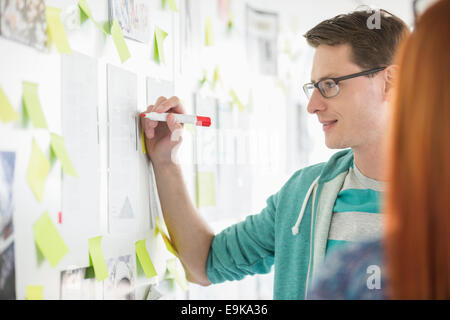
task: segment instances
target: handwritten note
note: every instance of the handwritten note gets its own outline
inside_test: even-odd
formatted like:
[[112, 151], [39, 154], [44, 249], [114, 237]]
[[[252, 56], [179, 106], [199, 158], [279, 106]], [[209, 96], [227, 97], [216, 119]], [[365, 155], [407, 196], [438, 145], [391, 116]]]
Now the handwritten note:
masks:
[[163, 30], [156, 26], [155, 26], [154, 47], [154, 58], [156, 62], [163, 64], [165, 63], [164, 45], [164, 41], [168, 34]]
[[44, 256], [50, 263], [52, 267], [55, 267], [63, 257], [67, 254], [69, 250], [64, 241], [58, 232], [47, 212], [44, 212], [41, 216], [35, 223], [33, 226], [34, 236], [36, 244]]
[[62, 22], [60, 16], [61, 9], [50, 7], [46, 7], [46, 12], [48, 31], [49, 38], [54, 42], [59, 52], [65, 54], [71, 53], [72, 51], [70, 47], [64, 27]]
[[48, 160], [40, 149], [35, 139], [33, 139], [30, 160], [27, 175], [27, 181], [30, 187], [38, 201], [42, 202], [46, 180], [50, 169], [50, 164]]
[[4, 123], [9, 122], [17, 120], [19, 117], [18, 115], [12, 106], [2, 88], [0, 86], [0, 121], [1, 119]]
[[119, 55], [122, 63], [123, 63], [131, 57], [129, 56], [131, 56], [124, 38], [123, 35], [121, 28], [117, 20], [115, 18], [111, 27], [111, 34]]
[[104, 257], [101, 245], [102, 236], [98, 236], [93, 238], [88, 239], [89, 252], [90, 264], [94, 267], [95, 276], [98, 281], [101, 281], [109, 277], [108, 271]]
[[47, 128], [47, 124], [39, 101], [38, 94], [38, 85], [34, 83], [23, 81], [23, 101], [26, 113], [26, 114], [30, 119], [34, 127], [39, 128]]
[[196, 187], [197, 194], [196, 192], [197, 207], [199, 208], [211, 206], [216, 206], [215, 187], [215, 176], [214, 172], [197, 172]]
[[135, 243], [136, 253], [138, 260], [142, 267], [147, 278], [150, 278], [156, 276], [157, 274], [149, 254], [146, 248], [145, 242], [145, 238], [144, 240], [140, 240]]
[[74, 167], [72, 162], [69, 157], [66, 150], [63, 137], [60, 136], [54, 133], [51, 133], [51, 147], [53, 152], [57, 157], [60, 161], [62, 166], [63, 171], [67, 174], [76, 177], [78, 177], [77, 173]]

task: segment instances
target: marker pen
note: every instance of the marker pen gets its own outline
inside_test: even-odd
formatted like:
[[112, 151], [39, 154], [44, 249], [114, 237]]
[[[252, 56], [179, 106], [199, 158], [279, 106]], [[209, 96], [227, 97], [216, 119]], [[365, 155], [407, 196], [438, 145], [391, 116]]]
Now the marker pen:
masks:
[[[209, 117], [190, 115], [173, 113], [178, 122], [183, 123], [191, 124], [199, 126], [209, 127], [211, 124], [211, 120]], [[151, 120], [158, 121], [167, 121], [167, 117], [168, 113], [149, 112], [151, 113], [141, 113], [142, 118], [147, 118]]]

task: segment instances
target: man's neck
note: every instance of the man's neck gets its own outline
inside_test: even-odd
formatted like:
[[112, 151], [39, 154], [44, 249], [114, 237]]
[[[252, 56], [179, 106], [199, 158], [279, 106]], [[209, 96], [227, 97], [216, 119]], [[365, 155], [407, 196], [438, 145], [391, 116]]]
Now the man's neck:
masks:
[[373, 146], [366, 145], [363, 147], [356, 147], [352, 148], [354, 155], [354, 162], [357, 167], [362, 174], [367, 177], [375, 180], [382, 181], [386, 181], [385, 175], [384, 164], [383, 151], [381, 145], [382, 144], [372, 145]]

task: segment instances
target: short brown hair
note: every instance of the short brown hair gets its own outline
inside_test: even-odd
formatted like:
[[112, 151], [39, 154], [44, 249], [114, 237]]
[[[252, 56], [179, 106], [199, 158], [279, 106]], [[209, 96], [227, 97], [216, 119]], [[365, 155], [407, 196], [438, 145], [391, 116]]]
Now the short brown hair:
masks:
[[348, 14], [342, 14], [330, 19], [323, 21], [307, 32], [304, 36], [307, 40], [308, 44], [315, 48], [322, 44], [334, 46], [334, 45], [349, 44], [352, 50], [352, 61], [360, 67], [369, 69], [392, 64], [397, 47], [405, 35], [409, 34], [409, 30], [406, 24], [399, 18], [382, 9], [375, 9], [379, 11], [379, 28], [368, 28], [368, 20], [374, 13], [371, 9], [355, 11]]

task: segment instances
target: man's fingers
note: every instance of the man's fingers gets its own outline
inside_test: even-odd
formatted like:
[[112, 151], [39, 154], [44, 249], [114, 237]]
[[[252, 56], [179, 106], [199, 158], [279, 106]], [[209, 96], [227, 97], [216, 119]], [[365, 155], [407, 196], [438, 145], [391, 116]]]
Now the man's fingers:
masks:
[[167, 124], [171, 132], [173, 132], [178, 129], [183, 129], [183, 124], [176, 121], [175, 117], [173, 113], [169, 113], [167, 117]]
[[162, 103], [166, 101], [167, 99], [166, 97], [162, 96], [160, 96], [157, 100], [155, 104], [155, 109]]
[[175, 96], [173, 96], [160, 104], [153, 110], [156, 112], [163, 113], [168, 111], [172, 109], [173, 112], [178, 113], [185, 113], [184, 110], [183, 106], [182, 106], [179, 98]]

